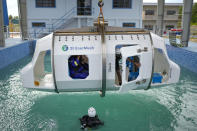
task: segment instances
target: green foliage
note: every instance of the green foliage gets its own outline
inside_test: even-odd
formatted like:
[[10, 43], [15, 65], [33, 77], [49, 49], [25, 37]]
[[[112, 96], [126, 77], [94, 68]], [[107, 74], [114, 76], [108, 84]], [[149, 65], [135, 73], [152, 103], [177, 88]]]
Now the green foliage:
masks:
[[181, 5], [179, 8], [179, 17], [178, 15], [179, 19], [182, 19], [182, 11], [183, 7]]
[[191, 22], [193, 23], [197, 23], [197, 4], [196, 2], [193, 6], [192, 11], [192, 15]]
[[9, 15], [9, 20], [16, 19], [18, 20], [19, 18], [20, 17], [16, 16]]
[[11, 15], [9, 15], [9, 20], [12, 20], [13, 18], [13, 16]]
[[181, 28], [182, 18], [182, 11], [183, 7], [181, 6], [179, 7], [178, 18], [179, 20], [177, 24], [177, 28]]
[[18, 16], [14, 16], [14, 19], [19, 19], [19, 17]]

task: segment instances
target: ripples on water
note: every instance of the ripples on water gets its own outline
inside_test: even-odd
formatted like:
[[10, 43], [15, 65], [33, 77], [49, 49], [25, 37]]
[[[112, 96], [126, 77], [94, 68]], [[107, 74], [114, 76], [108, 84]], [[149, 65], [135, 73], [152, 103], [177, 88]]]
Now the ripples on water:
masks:
[[93, 106], [96, 108], [99, 116], [106, 124], [98, 130], [107, 131], [122, 130], [126, 131], [131, 130], [151, 130], [155, 131], [168, 130], [197, 130], [197, 75], [183, 68], [182, 67], [181, 77], [179, 83], [160, 87], [156, 87], [147, 91], [139, 90], [141, 91], [132, 91], [126, 94], [119, 94], [115, 92], [107, 92], [106, 97], [100, 98], [98, 92], [88, 93], [64, 93], [58, 94], [34, 91], [23, 88], [20, 78], [20, 69], [26, 65], [31, 59], [31, 57], [27, 57], [7, 67], [0, 71], [0, 130], [15, 130], [19, 131], [24, 130], [43, 130], [41, 131], [64, 130], [73, 131], [80, 130], [79, 127], [80, 127], [78, 118], [87, 113], [88, 107]]

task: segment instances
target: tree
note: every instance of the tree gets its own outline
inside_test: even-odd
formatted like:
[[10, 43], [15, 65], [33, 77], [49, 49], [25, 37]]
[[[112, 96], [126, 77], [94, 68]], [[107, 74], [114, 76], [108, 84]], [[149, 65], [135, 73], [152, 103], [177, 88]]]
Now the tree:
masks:
[[197, 4], [196, 2], [193, 6], [192, 11], [192, 15], [191, 22], [193, 23], [197, 23]]
[[14, 16], [14, 19], [19, 19], [19, 17], [18, 16]]
[[178, 15], [178, 19], [177, 28], [181, 28], [182, 18], [182, 12], [183, 6], [180, 6], [179, 9]]
[[179, 17], [178, 15], [179, 19], [182, 19], [182, 16], [183, 12], [182, 14], [183, 6], [180, 6], [179, 9]]
[[13, 18], [13, 16], [11, 15], [9, 15], [9, 20], [12, 20]]

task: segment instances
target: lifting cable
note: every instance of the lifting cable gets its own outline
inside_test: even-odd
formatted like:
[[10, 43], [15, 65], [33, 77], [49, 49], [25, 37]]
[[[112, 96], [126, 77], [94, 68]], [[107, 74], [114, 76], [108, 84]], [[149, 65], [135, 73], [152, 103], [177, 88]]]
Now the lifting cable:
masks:
[[105, 26], [104, 28], [105, 24], [104, 21], [105, 23], [104, 18], [102, 6], [103, 8], [104, 4], [103, 0], [99, 0], [98, 5], [100, 8], [100, 10], [98, 18], [98, 29], [101, 34], [103, 44], [105, 39], [104, 38]]
[[104, 4], [103, 0], [99, 0], [98, 5], [100, 8], [100, 10], [98, 18], [98, 24], [97, 28], [101, 35], [102, 45], [102, 90], [100, 92], [100, 96], [103, 97], [105, 96], [106, 88], [106, 52], [105, 37], [104, 39], [105, 35], [105, 24], [103, 12], [102, 8], [104, 5]]
[[100, 10], [98, 18], [98, 23], [100, 26], [100, 19], [101, 17], [104, 25], [104, 17], [102, 8], [104, 5], [104, 4], [103, 0], [99, 0], [98, 5], [100, 8]]

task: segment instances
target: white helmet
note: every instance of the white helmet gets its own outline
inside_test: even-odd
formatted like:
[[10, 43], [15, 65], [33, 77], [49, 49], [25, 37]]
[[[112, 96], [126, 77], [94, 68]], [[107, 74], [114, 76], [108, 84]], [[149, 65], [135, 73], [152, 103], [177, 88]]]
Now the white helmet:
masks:
[[96, 116], [96, 112], [95, 108], [91, 107], [88, 109], [88, 116], [91, 117], [95, 117]]

